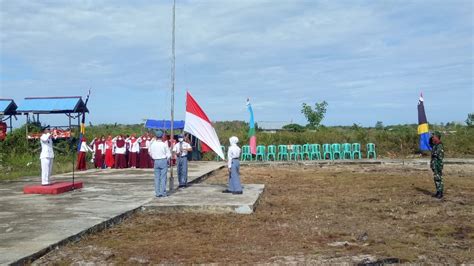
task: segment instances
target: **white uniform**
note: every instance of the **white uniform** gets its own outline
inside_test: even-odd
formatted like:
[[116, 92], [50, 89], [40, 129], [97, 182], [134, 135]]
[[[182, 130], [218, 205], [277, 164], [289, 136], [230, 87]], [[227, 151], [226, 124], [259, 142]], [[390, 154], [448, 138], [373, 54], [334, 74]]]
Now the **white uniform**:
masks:
[[45, 133], [47, 134], [43, 134], [40, 138], [41, 146], [41, 152], [40, 156], [42, 173], [41, 176], [42, 180], [41, 181], [42, 185], [47, 185], [52, 183], [52, 180], [50, 178], [52, 173], [52, 169], [54, 157], [54, 153], [52, 144], [53, 144], [50, 133]]
[[188, 152], [188, 149], [192, 148], [190, 144], [184, 141], [183, 142], [179, 142], [175, 144], [173, 148], [173, 152], [175, 152], [178, 157], [182, 157], [187, 156]]
[[133, 143], [131, 138], [129, 138], [125, 140], [127, 141], [125, 142], [129, 143], [129, 152], [135, 153], [139, 153], [140, 149], [140, 146], [139, 139], [136, 139]]
[[79, 151], [82, 152], [94, 152], [94, 150], [85, 142], [87, 141], [85, 141], [81, 142], [81, 143]]
[[[105, 141], [97, 145], [95, 145], [95, 142], [96, 140], [93, 141], [89, 144], [89, 147], [93, 147], [92, 148], [94, 154], [97, 153], [98, 150], [100, 150], [101, 154], [104, 155], [105, 155]], [[101, 140], [97, 140], [97, 141], [99, 141]]]
[[168, 159], [170, 159], [171, 155], [171, 152], [167, 144], [160, 140], [156, 140], [151, 142], [149, 149], [149, 154], [153, 160]]
[[125, 143], [125, 139], [118, 137], [117, 139], [117, 137], [113, 139], [114, 143], [114, 148], [115, 154], [126, 154], [126, 145], [125, 145], [122, 147], [118, 147], [116, 143], [118, 139], [119, 140], [124, 140]]

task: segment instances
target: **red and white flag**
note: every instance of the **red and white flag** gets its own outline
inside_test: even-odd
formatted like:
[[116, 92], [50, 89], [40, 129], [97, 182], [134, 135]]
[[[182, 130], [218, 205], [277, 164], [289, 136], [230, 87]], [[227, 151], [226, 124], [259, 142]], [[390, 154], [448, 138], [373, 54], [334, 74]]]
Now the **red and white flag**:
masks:
[[225, 160], [225, 158], [221, 146], [220, 142], [214, 128], [213, 127], [210, 120], [192, 96], [187, 91], [186, 100], [186, 105], [185, 126], [184, 131], [185, 131], [193, 135], [203, 142], [203, 150], [205, 150], [205, 145], [206, 145], [215, 152], [216, 152], [218, 156]]

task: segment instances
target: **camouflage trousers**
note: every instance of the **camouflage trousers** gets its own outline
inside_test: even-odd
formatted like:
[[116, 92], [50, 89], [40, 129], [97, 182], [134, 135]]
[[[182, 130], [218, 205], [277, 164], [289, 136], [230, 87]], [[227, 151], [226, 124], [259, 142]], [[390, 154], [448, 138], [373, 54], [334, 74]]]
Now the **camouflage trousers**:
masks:
[[433, 171], [434, 177], [434, 181], [437, 193], [438, 192], [443, 192], [444, 188], [444, 185], [442, 173], [442, 169], [432, 169]]

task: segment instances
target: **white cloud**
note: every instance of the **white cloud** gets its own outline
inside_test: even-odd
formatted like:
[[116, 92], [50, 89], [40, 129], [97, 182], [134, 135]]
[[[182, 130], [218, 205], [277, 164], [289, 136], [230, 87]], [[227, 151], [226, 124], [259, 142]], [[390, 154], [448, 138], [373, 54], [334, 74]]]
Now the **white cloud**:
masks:
[[[305, 120], [299, 112], [301, 101], [312, 102], [326, 100], [331, 104], [328, 124], [350, 124], [355, 120], [372, 125], [374, 118], [367, 115], [367, 107], [373, 112], [388, 112], [395, 122], [407, 122], [417, 115], [409, 112], [397, 112], [397, 108], [406, 108], [422, 88], [426, 94], [447, 95], [431, 98], [437, 113], [445, 102], [451, 114], [438, 116], [440, 120], [457, 120], [473, 109], [473, 7], [471, 1], [426, 1], [422, 2], [404, 1], [363, 2], [341, 1], [178, 1], [177, 9], [176, 51], [177, 114], [183, 114], [184, 90], [189, 89], [203, 101], [215, 119], [247, 119], [241, 104], [249, 95], [261, 120]], [[104, 122], [120, 119], [131, 122], [136, 117], [155, 116], [165, 112], [170, 84], [171, 6], [166, 2], [132, 1], [12, 1], [0, 0], [0, 92], [2, 97], [20, 98], [29, 95], [84, 94], [88, 87], [94, 87], [97, 97], [91, 104], [93, 121]], [[123, 104], [110, 105], [106, 102], [111, 98], [136, 106], [136, 114], [123, 114], [119, 119]], [[144, 104], [143, 94], [158, 103]], [[354, 108], [348, 117], [347, 107]], [[392, 111], [384, 111], [382, 107], [389, 107]], [[459, 99], [460, 94], [469, 96]]]

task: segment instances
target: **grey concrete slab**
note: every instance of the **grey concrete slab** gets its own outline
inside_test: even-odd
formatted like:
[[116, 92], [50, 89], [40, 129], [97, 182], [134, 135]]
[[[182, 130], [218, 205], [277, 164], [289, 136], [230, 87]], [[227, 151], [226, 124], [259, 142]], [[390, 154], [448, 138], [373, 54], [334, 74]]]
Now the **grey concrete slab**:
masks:
[[[104, 227], [120, 218], [140, 209], [140, 207], [154, 199], [153, 169], [126, 169], [124, 170], [92, 170], [76, 173], [76, 180], [84, 181], [84, 188], [76, 191], [58, 195], [41, 195], [23, 194], [22, 189], [25, 184], [39, 183], [40, 177], [22, 179], [22, 181], [0, 183], [0, 265], [16, 262], [32, 255], [36, 257], [45, 253], [53, 247], [70, 238]], [[223, 162], [189, 162], [189, 181], [195, 181], [224, 166]], [[70, 180], [72, 174], [53, 176], [57, 180]]]
[[149, 212], [162, 213], [175, 212], [188, 212], [211, 213], [227, 213], [250, 214], [254, 212], [260, 196], [264, 190], [264, 184], [245, 184], [243, 188], [243, 194], [237, 195], [221, 192], [227, 188], [225, 185], [209, 184], [196, 184], [192, 186], [178, 191], [174, 197], [157, 198], [142, 206], [142, 210]]

